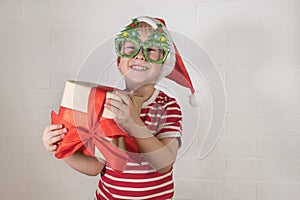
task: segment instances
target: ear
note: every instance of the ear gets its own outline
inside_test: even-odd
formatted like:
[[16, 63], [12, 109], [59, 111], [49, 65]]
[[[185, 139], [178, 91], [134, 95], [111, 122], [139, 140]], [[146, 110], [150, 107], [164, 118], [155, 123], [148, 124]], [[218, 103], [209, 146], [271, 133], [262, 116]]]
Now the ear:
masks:
[[121, 70], [120, 63], [117, 63], [117, 67], [120, 72], [121, 72]]
[[118, 57], [117, 63], [117, 67], [120, 73], [122, 74], [120, 63], [120, 57]]

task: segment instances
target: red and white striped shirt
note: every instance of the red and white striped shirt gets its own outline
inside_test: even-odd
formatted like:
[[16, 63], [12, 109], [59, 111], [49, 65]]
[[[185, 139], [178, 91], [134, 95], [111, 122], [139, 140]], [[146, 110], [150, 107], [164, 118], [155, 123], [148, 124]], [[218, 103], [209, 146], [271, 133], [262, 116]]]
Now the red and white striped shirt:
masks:
[[[105, 199], [111, 200], [118, 199], [131, 199], [129, 200], [138, 199], [150, 199], [161, 200], [172, 199], [174, 192], [173, 173], [173, 169], [166, 173], [162, 174], [155, 171], [145, 159], [140, 156], [138, 162], [134, 159], [130, 159], [125, 169], [122, 173], [114, 171], [108, 166], [106, 166], [106, 172], [101, 175], [95, 197], [96, 200]], [[181, 142], [182, 118], [181, 110], [175, 99], [168, 96], [161, 91], [156, 90], [149, 100], [143, 103], [143, 105], [140, 116], [144, 123], [153, 134], [153, 135], [159, 139], [170, 137], [178, 138]]]

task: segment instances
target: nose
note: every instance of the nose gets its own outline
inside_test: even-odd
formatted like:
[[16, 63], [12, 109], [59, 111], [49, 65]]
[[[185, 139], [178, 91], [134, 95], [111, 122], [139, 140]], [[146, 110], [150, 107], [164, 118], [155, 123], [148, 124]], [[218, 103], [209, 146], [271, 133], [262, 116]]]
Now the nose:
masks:
[[142, 48], [141, 48], [138, 53], [134, 58], [137, 59], [141, 60], [145, 60], [145, 58], [142, 52]]

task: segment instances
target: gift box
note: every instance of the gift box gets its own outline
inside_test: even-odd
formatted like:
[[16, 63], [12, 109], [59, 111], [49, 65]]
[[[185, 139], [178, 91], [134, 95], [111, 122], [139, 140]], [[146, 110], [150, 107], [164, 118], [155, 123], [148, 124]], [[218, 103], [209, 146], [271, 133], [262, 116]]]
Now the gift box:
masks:
[[[68, 131], [62, 141], [59, 142], [55, 155], [58, 158], [64, 158], [79, 150], [85, 154], [93, 157], [95, 152], [95, 147], [99, 150], [104, 157], [108, 165], [110, 165], [114, 170], [123, 171], [129, 158], [128, 157], [128, 152], [139, 152], [133, 138], [127, 134], [113, 121], [114, 115], [108, 110], [104, 106], [107, 97], [111, 97], [114, 93], [115, 88], [98, 85], [93, 83], [77, 81], [67, 81], [65, 87], [60, 107], [57, 115], [53, 110], [51, 116], [52, 120], [52, 124], [62, 124]], [[123, 146], [123, 149], [118, 148], [117, 144], [121, 144], [118, 146]]]

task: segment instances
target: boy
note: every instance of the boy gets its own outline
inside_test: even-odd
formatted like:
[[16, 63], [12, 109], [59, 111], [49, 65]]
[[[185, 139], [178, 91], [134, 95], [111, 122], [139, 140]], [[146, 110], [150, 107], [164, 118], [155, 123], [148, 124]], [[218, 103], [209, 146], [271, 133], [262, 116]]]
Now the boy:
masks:
[[[67, 164], [81, 173], [94, 176], [95, 175], [101, 174], [97, 190], [95, 195], [95, 199], [171, 199], [174, 192], [174, 187], [172, 175], [172, 169], [181, 141], [181, 133], [182, 119], [181, 110], [175, 99], [158, 90], [153, 86], [164, 76], [168, 75], [173, 70], [177, 56], [175, 57], [174, 52], [177, 51], [165, 26], [163, 21], [149, 17], [138, 17], [131, 22], [117, 37], [115, 41], [115, 47], [118, 58], [117, 66], [125, 79], [126, 87], [125, 91], [120, 91], [114, 92], [119, 98], [110, 98], [106, 100], [105, 108], [115, 114], [115, 122], [128, 134], [133, 138], [139, 150], [139, 162], [134, 159], [129, 159], [127, 166], [122, 173], [114, 171], [112, 168], [96, 156], [87, 156], [79, 151], [64, 159]], [[57, 148], [57, 143], [64, 138], [67, 131], [61, 124], [49, 125], [44, 131], [43, 138], [43, 144], [48, 151], [55, 151]], [[142, 103], [138, 103], [133, 96], [138, 96]]]

